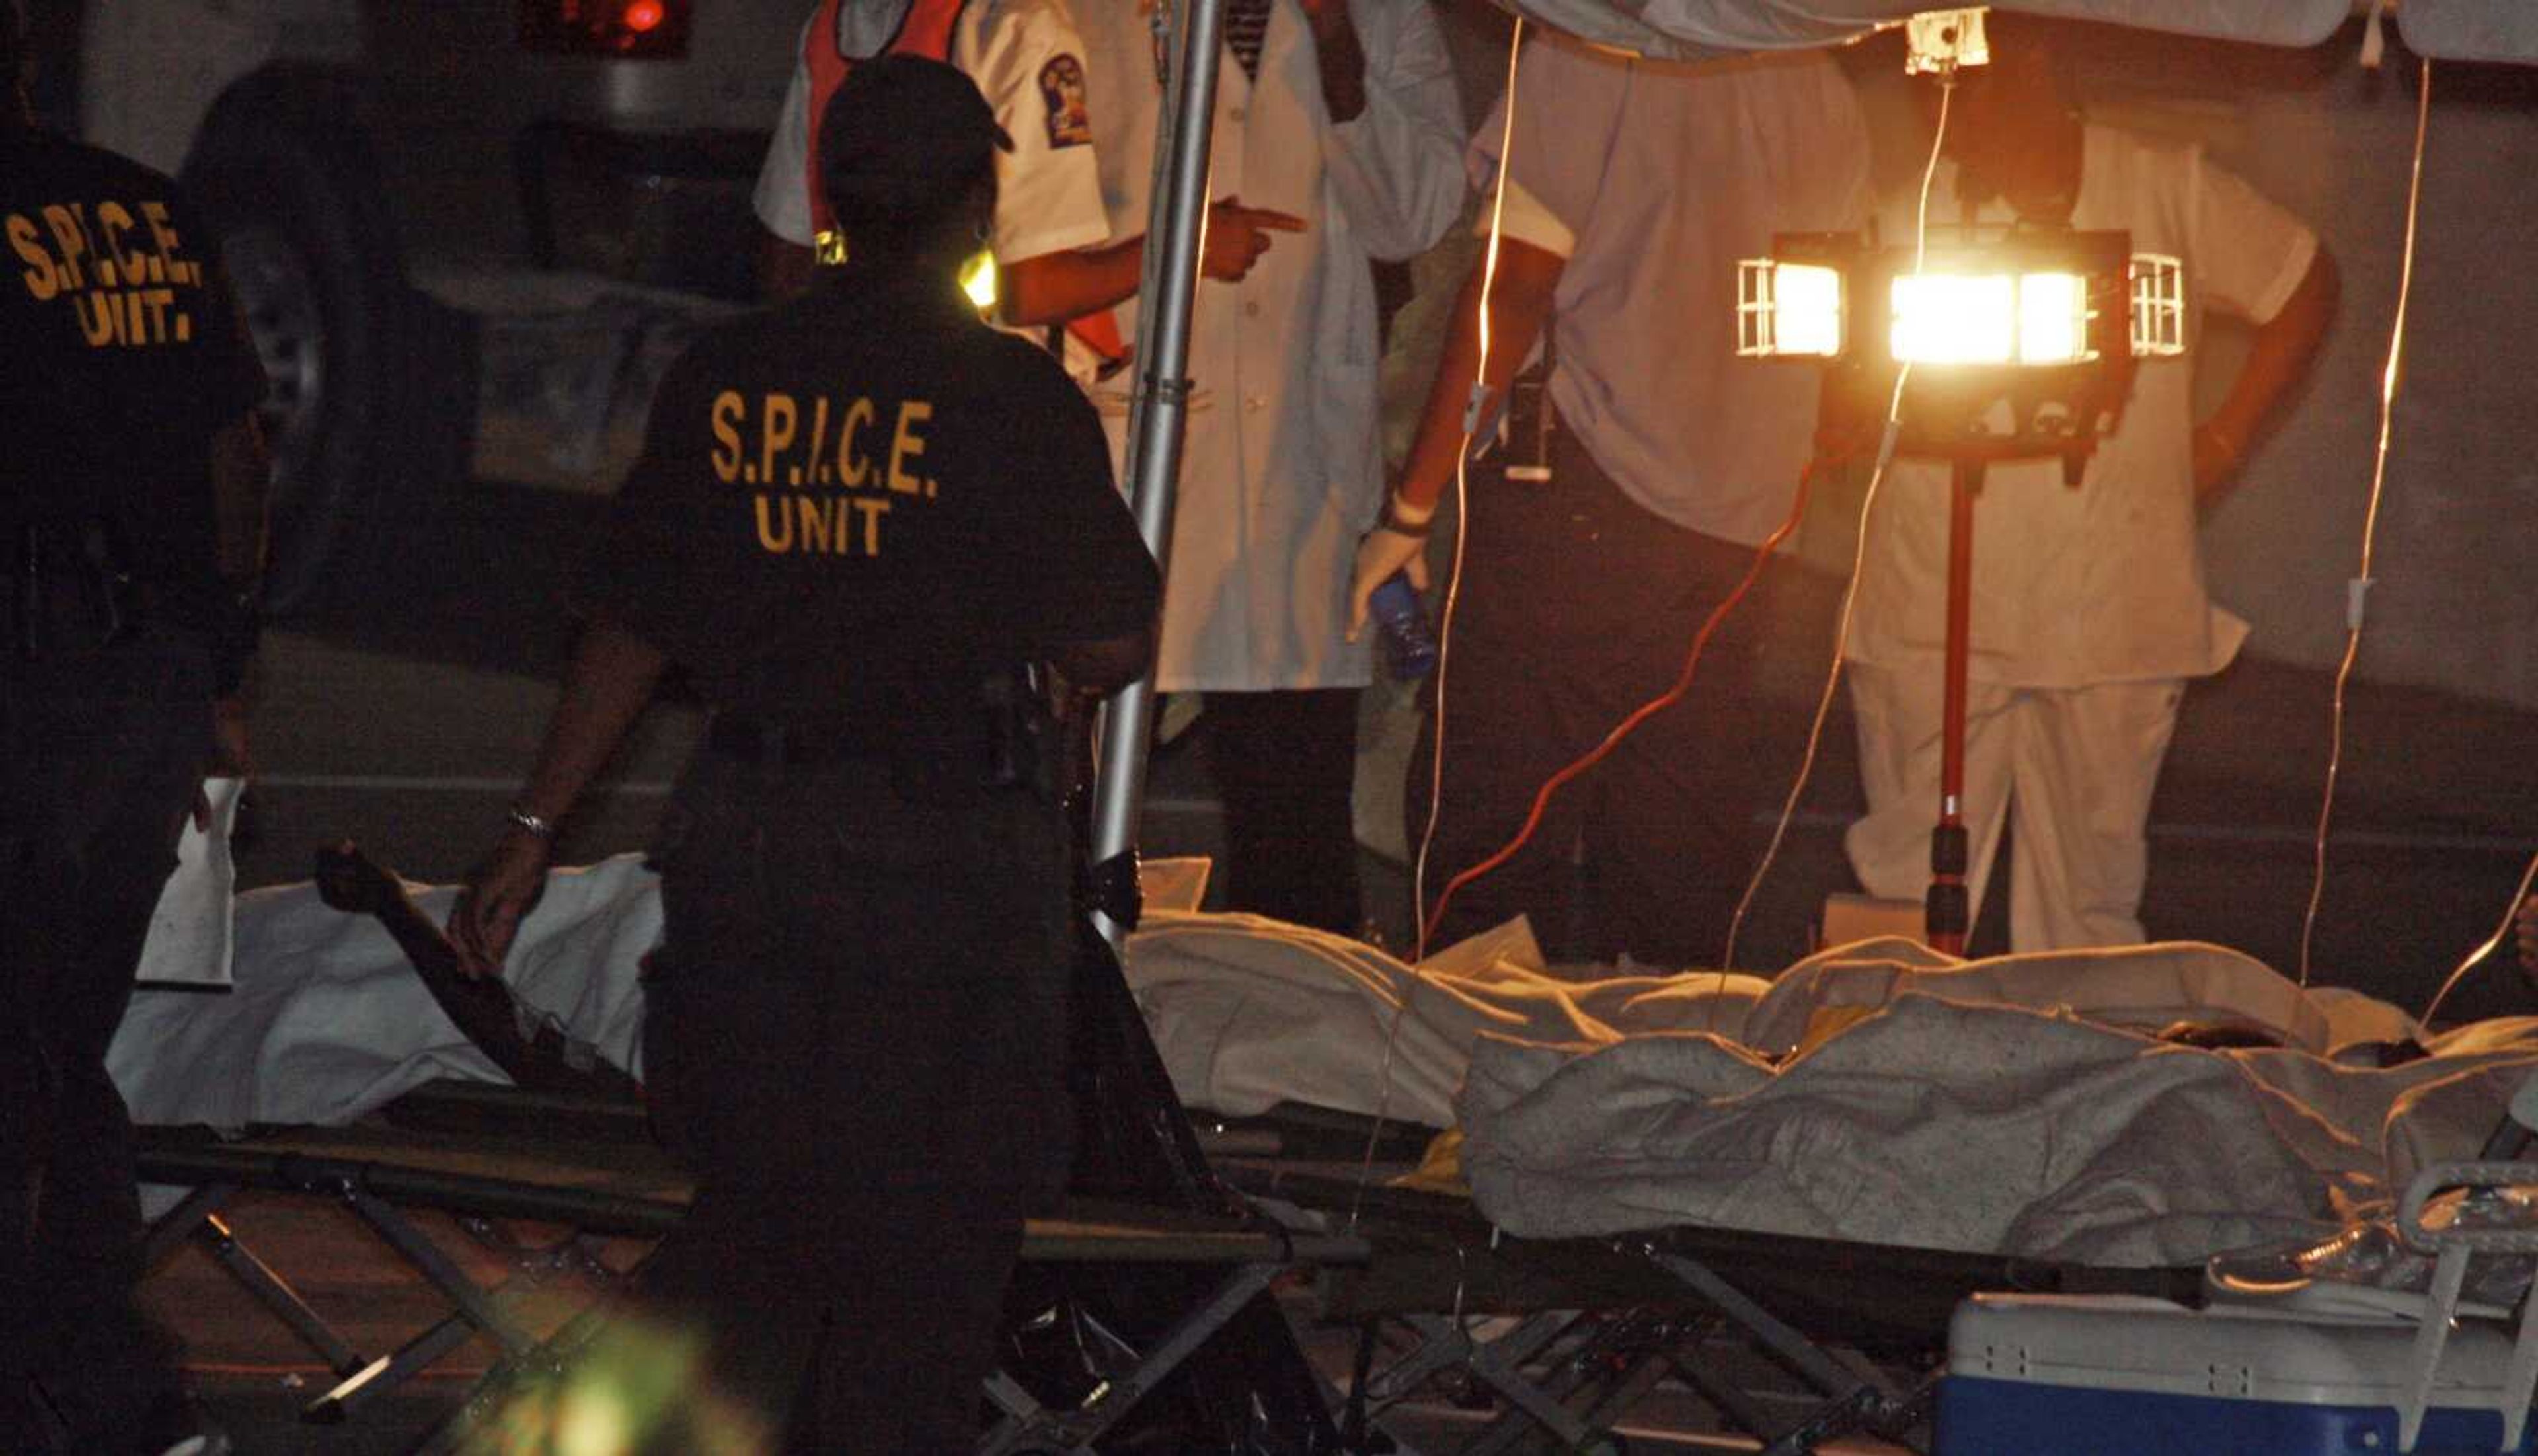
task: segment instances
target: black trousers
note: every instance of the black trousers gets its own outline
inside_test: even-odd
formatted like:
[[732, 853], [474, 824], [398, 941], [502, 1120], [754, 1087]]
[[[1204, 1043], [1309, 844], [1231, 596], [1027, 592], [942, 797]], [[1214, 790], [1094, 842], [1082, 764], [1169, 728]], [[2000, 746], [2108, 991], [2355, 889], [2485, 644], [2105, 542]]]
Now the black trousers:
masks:
[[137, 1448], [179, 1390], [167, 1342], [134, 1308], [142, 1233], [128, 1110], [106, 1072], [105, 1053], [121, 1022], [158, 895], [174, 865], [177, 837], [212, 752], [209, 655], [192, 642], [153, 636], [50, 666], [0, 665], [0, 1451], [40, 1450], [27, 1375], [38, 1376], [76, 1450], [108, 1453]]
[[975, 1442], [978, 1387], [991, 1368], [999, 1309], [1028, 1216], [1054, 1200], [1068, 1168], [1073, 1118], [1064, 1087], [1070, 932], [1063, 824], [1034, 792], [908, 783], [879, 762], [809, 769], [747, 765], [706, 752], [688, 772], [655, 852], [664, 878], [665, 942], [646, 970], [645, 1079], [655, 1109], [699, 1180], [693, 1212], [643, 1270], [639, 1314], [616, 1338], [647, 1331], [701, 1356], [692, 1389], [646, 1450], [715, 1450], [697, 1422], [772, 1433], [769, 1450], [876, 1453], [958, 1452]]
[[[1462, 599], [1445, 665], [1443, 794], [1426, 881], [1430, 909], [1449, 881], [1515, 838], [1542, 784], [1675, 681], [1701, 624], [1751, 566], [1753, 550], [1674, 526], [1625, 496], [1574, 442], [1564, 440], [1547, 486], [1474, 478]], [[1750, 827], [1754, 806], [1773, 788], [1754, 766], [1753, 684], [1762, 605], [1752, 600], [1730, 615], [1704, 651], [1687, 696], [1637, 729], [1610, 758], [1555, 795], [1539, 827], [1514, 858], [1455, 893], [1433, 950], [1526, 912], [1547, 955], [1556, 960], [1613, 961], [1622, 955], [1665, 966], [1714, 965], [1760, 845]], [[1409, 771], [1409, 837], [1415, 849], [1427, 821], [1437, 717], [1431, 713]]]
[[1330, 689], [1205, 694], [1201, 734], [1224, 809], [1226, 843], [1226, 906], [1350, 935], [1358, 934], [1365, 920], [1352, 809], [1360, 689]]

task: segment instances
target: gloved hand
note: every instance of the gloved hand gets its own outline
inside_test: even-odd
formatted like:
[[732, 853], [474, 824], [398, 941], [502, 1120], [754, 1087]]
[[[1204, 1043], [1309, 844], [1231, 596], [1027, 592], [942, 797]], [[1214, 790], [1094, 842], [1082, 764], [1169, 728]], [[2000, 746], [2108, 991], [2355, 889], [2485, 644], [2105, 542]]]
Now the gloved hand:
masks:
[[1371, 592], [1397, 572], [1405, 572], [1413, 586], [1424, 591], [1430, 582], [1426, 560], [1427, 534], [1411, 534], [1378, 525], [1360, 540], [1356, 555], [1350, 596], [1350, 614], [1346, 636], [1351, 643], [1358, 640], [1369, 619]]

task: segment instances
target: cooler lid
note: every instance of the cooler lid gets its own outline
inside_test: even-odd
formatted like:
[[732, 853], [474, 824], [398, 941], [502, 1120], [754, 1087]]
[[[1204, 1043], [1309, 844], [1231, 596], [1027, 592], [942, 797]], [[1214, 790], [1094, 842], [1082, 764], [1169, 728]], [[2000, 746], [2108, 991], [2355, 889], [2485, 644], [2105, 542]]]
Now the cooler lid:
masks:
[[[2363, 1313], [2343, 1314], [2261, 1307], [2217, 1306], [2198, 1310], [2151, 1297], [1978, 1294], [1959, 1305], [1950, 1328], [1949, 1375], [2107, 1390], [2151, 1392], [2306, 1405], [2395, 1406], [2405, 1395], [2416, 1322]], [[2494, 1409], [2499, 1402], [2510, 1352], [2509, 1340], [2498, 1330], [2469, 1324], [2451, 1333], [2433, 1387], [2432, 1405]]]

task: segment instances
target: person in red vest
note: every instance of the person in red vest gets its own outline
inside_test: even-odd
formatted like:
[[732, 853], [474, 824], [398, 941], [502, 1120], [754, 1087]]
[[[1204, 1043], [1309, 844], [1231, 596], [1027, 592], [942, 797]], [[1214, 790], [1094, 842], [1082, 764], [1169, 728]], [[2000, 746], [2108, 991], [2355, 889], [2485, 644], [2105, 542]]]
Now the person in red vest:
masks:
[[[757, 187], [754, 206], [768, 234], [763, 276], [769, 295], [797, 293], [835, 232], [814, 181], [819, 164], [812, 123], [854, 64], [881, 54], [909, 54], [948, 62], [975, 82], [1014, 147], [997, 158], [998, 202], [993, 223], [980, 239], [998, 265], [997, 320], [1015, 328], [1067, 327], [1067, 358], [1081, 381], [1118, 369], [1126, 352], [1106, 310], [1136, 293], [1142, 268], [1142, 234], [1113, 240], [1096, 163], [1082, 43], [1063, 0], [823, 0], [804, 27], [796, 68]], [[1202, 269], [1209, 278], [1239, 281], [1269, 248], [1272, 232], [1301, 231], [1302, 219], [1224, 200], [1212, 209]]]

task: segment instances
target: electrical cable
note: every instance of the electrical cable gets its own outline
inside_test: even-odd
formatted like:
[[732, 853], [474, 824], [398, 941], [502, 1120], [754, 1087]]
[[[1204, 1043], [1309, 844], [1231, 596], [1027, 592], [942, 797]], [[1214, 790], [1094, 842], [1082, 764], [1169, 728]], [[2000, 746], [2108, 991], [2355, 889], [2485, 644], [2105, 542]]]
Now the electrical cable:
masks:
[[[1890, 412], [1867, 489], [1864, 493], [1851, 571], [1838, 616], [1831, 664], [1813, 716], [1801, 761], [1766, 848], [1732, 915], [1720, 964], [1719, 990], [1724, 991], [1724, 976], [1735, 968], [1735, 951], [1742, 927], [1791, 825], [1817, 760], [1822, 734], [1841, 678], [1859, 575], [1864, 566], [1868, 517], [1893, 457], [1900, 432], [1900, 418]], [[1897, 394], [1899, 401], [1903, 380], [1910, 370], [1907, 363], [1899, 376]]]
[[2313, 935], [2324, 890], [2329, 832], [2343, 752], [2347, 685], [2358, 659], [2375, 547], [2375, 530], [2384, 492], [2396, 391], [2401, 369], [2403, 340], [2413, 278], [2419, 227], [2423, 162], [2426, 150], [2433, 64], [2428, 56], [2421, 61], [2418, 114], [2408, 198], [2399, 288], [2381, 385], [2379, 423], [2362, 540], [2358, 576], [2347, 582], [2347, 641], [2333, 683], [2329, 758], [2315, 834], [2313, 879], [2302, 929], [2298, 982], [2304, 989], [2309, 982]]
[[[1515, 16], [1509, 38], [1499, 158], [1500, 186], [1494, 191], [1477, 308], [1479, 355], [1471, 392], [1466, 402], [1454, 477], [1456, 521], [1453, 548], [1439, 619], [1437, 657], [1433, 679], [1435, 746], [1431, 761], [1431, 791], [1427, 817], [1413, 863], [1414, 949], [1410, 963], [1413, 982], [1428, 953], [1428, 922], [1416, 912], [1425, 902], [1426, 874], [1442, 797], [1446, 683], [1468, 533], [1468, 462], [1481, 418], [1493, 343], [1491, 307], [1503, 231], [1505, 180], [1510, 176], [1518, 70], [1525, 20]], [[1398, 1034], [1412, 995], [1406, 987], [1398, 993], [1388, 1024], [1377, 1071], [1377, 1101], [1352, 1196], [1348, 1227], [1354, 1231], [1375, 1153], [1388, 1117], [1392, 1065]]]
[[[1680, 700], [1690, 687], [1703, 651], [1719, 625], [1746, 596], [1771, 555], [1800, 522], [1815, 475], [1838, 461], [1819, 455], [1802, 471], [1789, 517], [1760, 546], [1756, 561], [1740, 583], [1703, 624], [1674, 685], [1625, 717], [1592, 750], [1552, 774], [1538, 790], [1520, 830], [1496, 852], [1458, 874], [1440, 893], [1436, 906], [1423, 912], [1417, 936], [1421, 954], [1441, 923], [1454, 893], [1512, 859], [1537, 830], [1550, 799], [1560, 788], [1599, 762], [1649, 717]], [[1928, 198], [1945, 131], [1954, 83], [1952, 75], [1942, 81], [1942, 103], [1931, 152], [1924, 170], [1916, 222], [1915, 272], [1919, 271], [1926, 254], [1926, 219]], [[1907, 364], [1898, 375], [1878, 471], [1872, 480], [1871, 496], [1891, 455], [1902, 396], [1909, 371]], [[1438, 740], [1439, 748], [1431, 799], [1428, 832], [1432, 837], [1441, 791], [1442, 696], [1440, 676]], [[1423, 838], [1414, 889], [1415, 904], [1425, 907], [1424, 879], [1428, 842]], [[1758, 873], [1730, 925], [1731, 951], [1736, 927], [1761, 879]], [[1807, 761], [1811, 766], [1824, 715], [1820, 709], [1816, 732], [1810, 735]], [[1850, 595], [1846, 592], [1842, 631], [1846, 638]], [[1484, 364], [1486, 360], [1486, 288], [1483, 300]], [[1783, 832], [1790, 813], [1784, 811], [1780, 827]], [[1460, 553], [1459, 534], [1456, 568], [1459, 576]], [[1864, 553], [1865, 502], [1861, 538]], [[1838, 642], [1835, 666], [1837, 677], [1839, 659]], [[1448, 612], [1450, 621], [1451, 593], [1449, 587]], [[1788, 810], [1794, 810], [1794, 793]]]
[[1755, 558], [1737, 586], [1709, 613], [1697, 633], [1677, 678], [1667, 690], [1646, 701], [1616, 724], [1594, 748], [1552, 774], [1537, 791], [1522, 827], [1506, 844], [1447, 882], [1423, 931], [1423, 939], [1434, 934], [1456, 891], [1498, 868], [1518, 853], [1538, 827], [1550, 800], [1558, 790], [1600, 761], [1648, 719], [1679, 701], [1689, 690], [1702, 656], [1716, 629], [1749, 593], [1776, 550], [1800, 522], [1820, 462], [1811, 461], [1801, 474], [1790, 513], [1757, 550]]
[[[1724, 991], [1724, 976], [1734, 968], [1736, 948], [1746, 917], [1776, 857], [1812, 774], [1825, 725], [1841, 677], [1858, 586], [1864, 570], [1870, 517], [1897, 447], [1901, 427], [1901, 404], [1911, 366], [1907, 362], [1899, 368], [1874, 468], [1862, 499], [1851, 569], [1843, 595], [1830, 666], [1811, 724], [1802, 761], [1766, 848], [1731, 918], [1719, 971], [1719, 990]], [[1948, 126], [1956, 78], [1953, 69], [1940, 74], [1941, 99], [1930, 152], [1925, 163], [1915, 212], [1914, 275], [1921, 274], [1926, 260], [1928, 204]], [[1712, 999], [1713, 1020], [1717, 998]]]
[[[1441, 803], [1447, 671], [1468, 537], [1468, 466], [1487, 392], [1488, 369], [1493, 348], [1491, 306], [1503, 235], [1505, 181], [1510, 175], [1516, 82], [1524, 20], [1517, 16], [1510, 36], [1499, 162], [1500, 186], [1494, 191], [1477, 310], [1479, 353], [1473, 385], [1466, 404], [1455, 469], [1456, 525], [1455, 540], [1440, 615], [1437, 663], [1434, 683], [1435, 722], [1428, 812], [1414, 863], [1413, 906], [1424, 906], [1426, 875]], [[1415, 931], [1413, 964], [1426, 960], [1430, 931], [1428, 918], [1420, 916]]]
[[2534, 881], [2538, 881], [2538, 853], [2533, 855], [2506, 906], [2501, 923], [2492, 936], [2468, 953], [2450, 974], [2416, 1021], [2429, 1030], [2434, 1015], [2470, 968], [2490, 957], [2511, 938], [2513, 923], [2523, 903], [2527, 900]]

